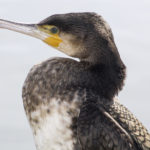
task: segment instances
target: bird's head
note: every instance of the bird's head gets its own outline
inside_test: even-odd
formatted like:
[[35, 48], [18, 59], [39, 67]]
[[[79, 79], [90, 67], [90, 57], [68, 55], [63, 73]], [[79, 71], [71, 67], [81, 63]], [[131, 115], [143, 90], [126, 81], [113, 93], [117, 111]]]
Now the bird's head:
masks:
[[37, 38], [40, 39], [49, 45], [68, 55], [72, 57], [79, 58], [80, 60], [95, 61], [103, 61], [108, 58], [106, 57], [110, 58], [106, 61], [110, 61], [111, 58], [107, 56], [112, 56], [112, 53], [116, 53], [118, 56], [118, 52], [115, 46], [112, 33], [110, 28], [108, 24], [104, 21], [102, 17], [94, 13], [69, 13], [67, 14], [61, 14], [53, 15], [49, 17], [37, 24], [23, 24], [11, 22], [10, 21], [0, 20], [0, 28], [4, 28], [29, 35]]

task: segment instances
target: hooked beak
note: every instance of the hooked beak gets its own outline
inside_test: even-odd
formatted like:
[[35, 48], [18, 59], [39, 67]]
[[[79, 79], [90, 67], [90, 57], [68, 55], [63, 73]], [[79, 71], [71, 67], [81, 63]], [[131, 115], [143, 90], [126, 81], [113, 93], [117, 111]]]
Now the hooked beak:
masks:
[[59, 45], [62, 41], [60, 37], [49, 33], [50, 32], [47, 32], [42, 29], [43, 27], [39, 25], [35, 24], [25, 24], [17, 23], [13, 22], [0, 19], [0, 28], [2, 28], [14, 31], [21, 33], [37, 38], [54, 47], [58, 47]]

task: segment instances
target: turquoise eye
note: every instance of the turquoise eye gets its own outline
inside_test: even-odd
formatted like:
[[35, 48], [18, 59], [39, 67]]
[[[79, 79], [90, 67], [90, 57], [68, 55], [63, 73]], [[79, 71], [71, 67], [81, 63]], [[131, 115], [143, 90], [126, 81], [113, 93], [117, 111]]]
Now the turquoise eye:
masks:
[[52, 27], [50, 30], [51, 33], [53, 34], [57, 34], [59, 30], [58, 29], [57, 27]]

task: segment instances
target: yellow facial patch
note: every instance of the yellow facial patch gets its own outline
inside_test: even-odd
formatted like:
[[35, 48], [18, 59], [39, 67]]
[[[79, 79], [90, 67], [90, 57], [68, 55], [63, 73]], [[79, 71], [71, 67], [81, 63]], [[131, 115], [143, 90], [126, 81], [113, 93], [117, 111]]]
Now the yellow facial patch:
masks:
[[56, 36], [51, 36], [47, 38], [44, 40], [43, 41], [49, 45], [53, 46], [54, 47], [58, 47], [61, 42], [62, 42], [61, 38], [57, 35], [58, 36], [54, 35]]
[[62, 40], [59, 36], [59, 30], [56, 26], [50, 25], [41, 25], [43, 26], [38, 26], [39, 30], [46, 33], [46, 34], [50, 36], [46, 38], [43, 40], [43, 41], [49, 45], [50, 45], [54, 47], [58, 47], [61, 42], [62, 42]]

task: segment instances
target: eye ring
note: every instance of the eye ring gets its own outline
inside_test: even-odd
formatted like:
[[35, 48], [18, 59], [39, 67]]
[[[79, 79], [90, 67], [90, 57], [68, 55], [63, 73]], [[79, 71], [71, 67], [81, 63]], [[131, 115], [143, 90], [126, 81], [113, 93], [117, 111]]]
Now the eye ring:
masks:
[[58, 28], [54, 26], [54, 27], [51, 28], [50, 31], [52, 34], [56, 34], [60, 31], [59, 30]]

